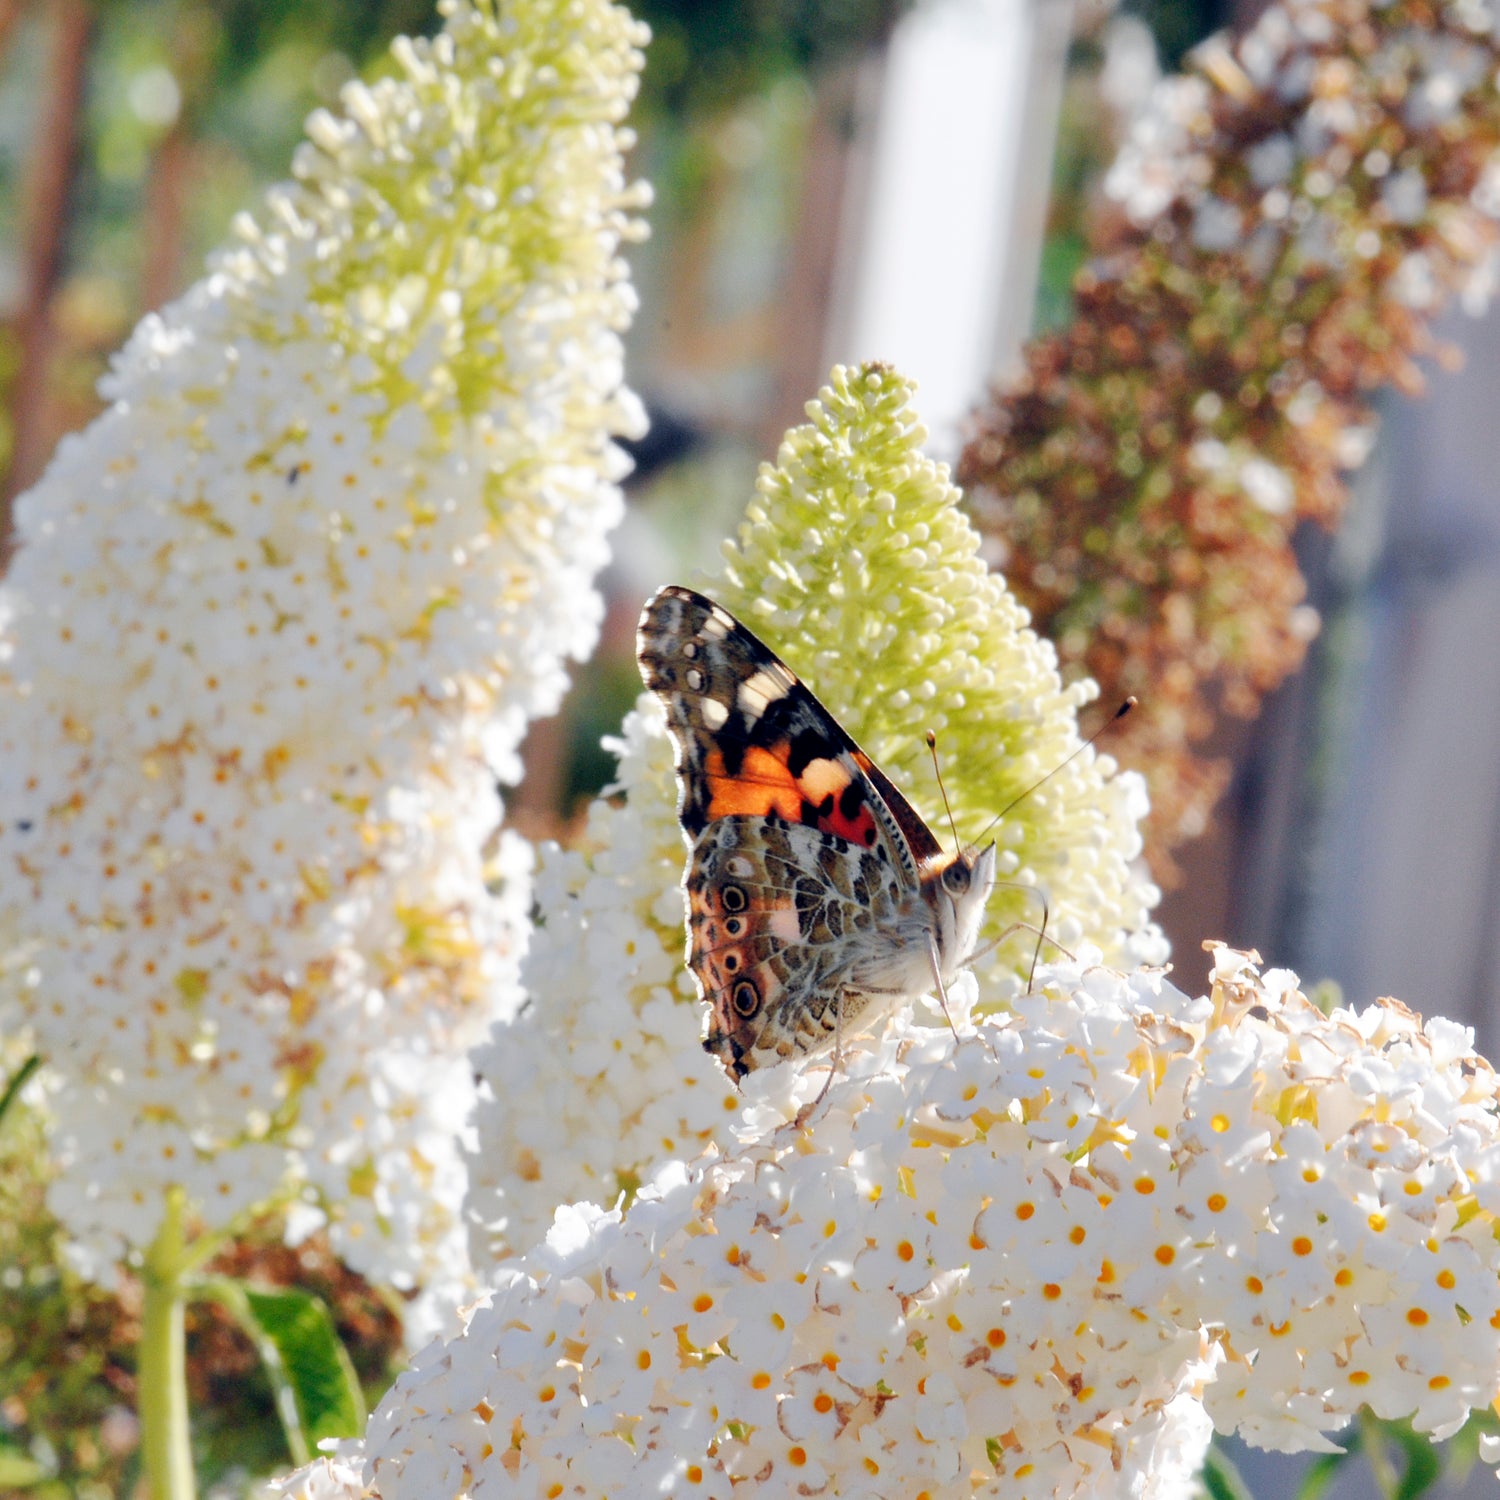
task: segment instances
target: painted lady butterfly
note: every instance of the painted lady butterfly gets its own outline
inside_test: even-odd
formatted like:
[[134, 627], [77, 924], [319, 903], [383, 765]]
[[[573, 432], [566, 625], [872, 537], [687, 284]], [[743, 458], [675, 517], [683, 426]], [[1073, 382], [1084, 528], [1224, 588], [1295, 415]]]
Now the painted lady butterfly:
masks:
[[705, 1044], [735, 1077], [829, 1045], [852, 1027], [953, 979], [972, 952], [996, 872], [995, 847], [947, 854], [911, 805], [777, 656], [724, 609], [689, 589], [668, 586], [647, 602], [638, 630], [638, 659], [644, 682], [663, 702], [676, 748], [680, 821], [690, 852], [686, 869], [688, 963], [711, 1010]]

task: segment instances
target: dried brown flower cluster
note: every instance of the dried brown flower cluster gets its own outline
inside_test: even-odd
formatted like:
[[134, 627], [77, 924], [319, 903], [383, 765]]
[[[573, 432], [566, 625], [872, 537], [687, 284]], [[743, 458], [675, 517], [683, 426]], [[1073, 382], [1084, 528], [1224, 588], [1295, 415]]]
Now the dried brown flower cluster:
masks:
[[1488, 163], [1500, 140], [1497, 21], [1482, 0], [1376, 5], [1359, 0], [1306, 0], [1274, 6], [1244, 38], [1199, 49], [1192, 74], [1162, 84], [1106, 184], [1119, 210], [1096, 230], [1069, 328], [1030, 345], [1021, 378], [993, 395], [959, 470], [980, 525], [1003, 546], [1002, 570], [1070, 671], [1094, 676], [1108, 698], [1136, 692], [1144, 705], [1119, 754], [1148, 775], [1153, 806], [1147, 849], [1157, 875], [1172, 879], [1171, 849], [1201, 831], [1228, 772], [1198, 752], [1220, 710], [1245, 716], [1300, 662], [1315, 627], [1290, 539], [1303, 518], [1332, 525], [1347, 499], [1345, 477], [1369, 449], [1373, 389], [1421, 386], [1415, 357], [1434, 352], [1429, 320], [1453, 291], [1481, 291], [1497, 236], [1500, 178]]

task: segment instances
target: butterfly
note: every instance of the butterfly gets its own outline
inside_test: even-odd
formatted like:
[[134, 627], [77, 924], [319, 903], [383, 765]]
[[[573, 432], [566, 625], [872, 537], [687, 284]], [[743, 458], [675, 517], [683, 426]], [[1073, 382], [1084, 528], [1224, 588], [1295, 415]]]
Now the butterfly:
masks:
[[687, 962], [710, 1009], [704, 1045], [738, 1081], [751, 1071], [824, 1048], [908, 999], [950, 983], [972, 953], [996, 872], [996, 850], [945, 852], [918, 813], [793, 672], [747, 628], [709, 598], [683, 587], [668, 586], [647, 601], [638, 630], [637, 657], [645, 685], [661, 699], [676, 752], [680, 823], [689, 851], [685, 873]]

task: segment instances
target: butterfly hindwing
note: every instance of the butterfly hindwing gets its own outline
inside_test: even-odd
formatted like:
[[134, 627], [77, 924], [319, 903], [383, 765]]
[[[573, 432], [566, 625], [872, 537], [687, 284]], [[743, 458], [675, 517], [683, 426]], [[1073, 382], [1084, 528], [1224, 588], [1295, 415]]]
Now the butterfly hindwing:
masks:
[[861, 1006], [846, 993], [846, 959], [851, 943], [868, 934], [899, 905], [901, 877], [881, 854], [835, 841], [814, 828], [780, 819], [734, 816], [710, 823], [692, 846], [685, 878], [689, 963], [711, 1008], [707, 1044], [735, 1075], [819, 1047], [833, 1037], [837, 1006], [848, 1024]]

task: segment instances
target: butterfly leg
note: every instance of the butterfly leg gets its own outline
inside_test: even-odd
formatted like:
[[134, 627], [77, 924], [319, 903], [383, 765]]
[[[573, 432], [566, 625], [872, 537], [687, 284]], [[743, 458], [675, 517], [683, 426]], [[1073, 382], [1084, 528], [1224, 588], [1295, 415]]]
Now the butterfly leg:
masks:
[[960, 1039], [950, 1013], [945, 985], [942, 977], [939, 956], [934, 936], [929, 931], [928, 938], [928, 952], [937, 993], [944, 1016], [956, 1042]]
[[1035, 934], [1037, 939], [1028, 973], [1027, 990], [1031, 990], [1043, 943], [1050, 942], [1070, 960], [1075, 956], [1049, 936], [1047, 931], [1050, 918], [1050, 908], [1045, 893], [1035, 886], [1016, 882], [997, 882], [997, 887], [1019, 890], [1034, 896], [1042, 904], [1042, 923], [1040, 928], [1023, 921], [1013, 923], [996, 938], [975, 951], [965, 961], [965, 966], [972, 966], [975, 961], [993, 951], [1014, 932], [1027, 931]]
[[1017, 931], [1024, 931], [1035, 934], [1037, 939], [1028, 973], [1027, 992], [1031, 991], [1041, 949], [1044, 942], [1049, 944], [1070, 961], [1076, 962], [1076, 956], [1043, 929], [1026, 922], [1016, 922], [1007, 927], [994, 939], [975, 949], [963, 962], [963, 967], [972, 967], [977, 961], [991, 953]]
[[800, 1129], [808, 1122], [826, 1097], [843, 1062], [842, 1045], [842, 1032], [843, 1012], [842, 997], [837, 997], [833, 1000], [835, 1023], [835, 1036], [828, 1074], [818, 1093], [810, 1102], [799, 1109], [793, 1121], [794, 1128]]

